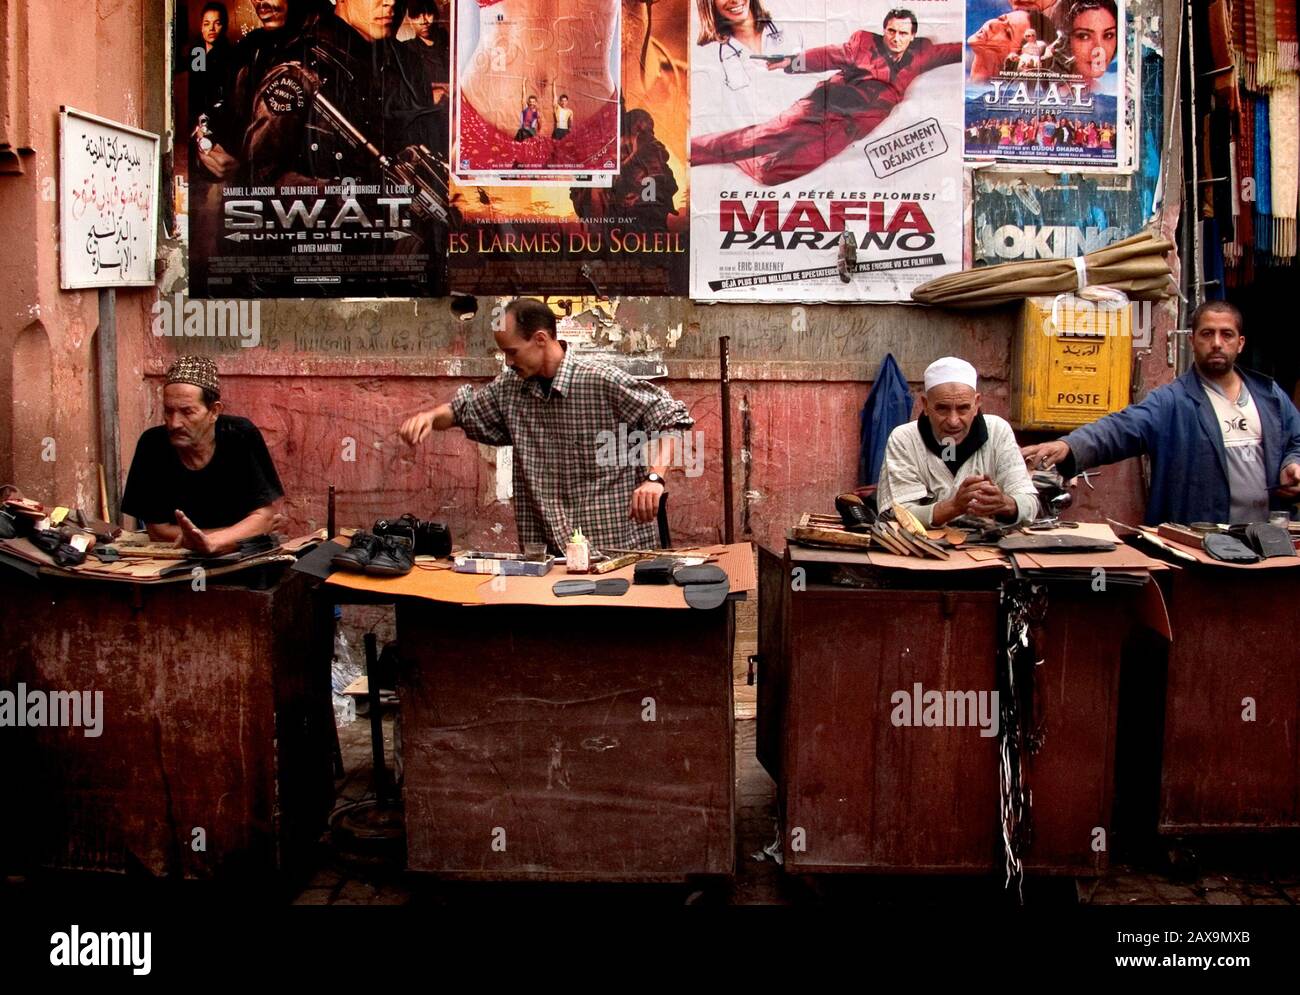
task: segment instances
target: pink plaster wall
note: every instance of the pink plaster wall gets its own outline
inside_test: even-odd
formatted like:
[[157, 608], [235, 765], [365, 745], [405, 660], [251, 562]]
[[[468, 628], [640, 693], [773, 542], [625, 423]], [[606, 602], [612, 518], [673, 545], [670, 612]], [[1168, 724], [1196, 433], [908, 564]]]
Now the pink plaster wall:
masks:
[[[146, 129], [146, 39], [156, 45], [163, 29], [144, 15], [149, 0], [99, 0], [71, 6], [3, 0], [0, 18], [6, 24], [7, 64], [13, 86], [5, 129], [36, 151], [24, 159], [22, 175], [0, 175], [0, 230], [5, 233], [0, 252], [0, 482], [16, 482], [34, 498], [93, 509], [99, 506], [94, 334], [98, 324], [98, 292], [59, 290], [58, 125], [60, 105], [66, 105]], [[139, 425], [145, 417], [146, 390], [142, 380], [149, 310], [157, 291], [147, 288], [117, 291], [119, 393], [123, 425]], [[53, 460], [43, 459], [51, 450], [45, 439], [54, 439]]]

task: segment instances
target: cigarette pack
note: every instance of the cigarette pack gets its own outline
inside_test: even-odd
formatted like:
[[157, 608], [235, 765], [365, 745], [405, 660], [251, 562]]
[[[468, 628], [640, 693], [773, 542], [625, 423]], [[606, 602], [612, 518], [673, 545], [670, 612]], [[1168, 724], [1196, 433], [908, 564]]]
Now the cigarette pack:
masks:
[[549, 556], [539, 561], [526, 560], [517, 555], [481, 554], [472, 552], [456, 555], [453, 560], [453, 568], [454, 572], [511, 576], [545, 576], [552, 568], [554, 558]]

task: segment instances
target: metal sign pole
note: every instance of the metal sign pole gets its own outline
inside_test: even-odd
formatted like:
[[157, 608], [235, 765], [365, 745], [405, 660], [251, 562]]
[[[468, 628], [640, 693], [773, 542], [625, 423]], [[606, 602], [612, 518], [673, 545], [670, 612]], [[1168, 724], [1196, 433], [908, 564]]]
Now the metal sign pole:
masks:
[[98, 291], [99, 313], [99, 325], [96, 337], [99, 413], [99, 443], [103, 473], [104, 501], [110, 523], [118, 523], [120, 510], [119, 425], [116, 324], [115, 319], [115, 288], [102, 288]]

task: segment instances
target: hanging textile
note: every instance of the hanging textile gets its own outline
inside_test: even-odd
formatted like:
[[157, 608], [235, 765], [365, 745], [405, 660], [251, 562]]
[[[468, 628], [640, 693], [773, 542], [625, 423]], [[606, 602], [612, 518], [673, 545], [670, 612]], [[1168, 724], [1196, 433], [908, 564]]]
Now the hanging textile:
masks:
[[1268, 255], [1271, 251], [1272, 220], [1271, 175], [1271, 156], [1268, 101], [1264, 99], [1254, 101], [1255, 161], [1254, 173], [1256, 188], [1255, 227], [1255, 251]]
[[1279, 78], [1268, 100], [1271, 149], [1270, 191], [1273, 219], [1273, 255], [1282, 263], [1296, 256], [1297, 159], [1300, 154], [1300, 87], [1293, 75]]
[[888, 438], [893, 429], [910, 421], [913, 401], [907, 381], [892, 354], [887, 354], [881, 364], [861, 413], [860, 451], [858, 474], [858, 484], [870, 485], [878, 483]]
[[1244, 37], [1245, 65], [1245, 71], [1244, 75], [1247, 87], [1252, 90], [1257, 89], [1257, 67], [1259, 52], [1256, 13], [1256, 6], [1259, 0], [1242, 0]]
[[1258, 45], [1259, 49], [1257, 81], [1260, 88], [1267, 88], [1274, 82], [1277, 66], [1277, 54], [1276, 7], [1275, 0], [1256, 0]]
[[1294, 72], [1300, 70], [1300, 36], [1297, 29], [1297, 11], [1296, 0], [1276, 0], [1276, 24], [1278, 53], [1277, 62], [1279, 71]]
[[[1247, 286], [1254, 279], [1254, 149], [1254, 99], [1245, 94], [1238, 111], [1235, 169], [1237, 179], [1233, 182], [1239, 198], [1239, 209], [1234, 219], [1234, 239], [1225, 250], [1226, 264], [1225, 279], [1229, 287]], [[1250, 189], [1249, 194], [1242, 185], [1242, 181], [1248, 181]]]

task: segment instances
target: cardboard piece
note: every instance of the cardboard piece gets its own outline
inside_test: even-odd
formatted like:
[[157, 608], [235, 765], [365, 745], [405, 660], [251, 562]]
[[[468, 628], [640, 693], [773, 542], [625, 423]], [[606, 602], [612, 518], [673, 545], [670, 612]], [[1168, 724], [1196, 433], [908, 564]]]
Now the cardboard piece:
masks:
[[[546, 578], [504, 577], [480, 582], [478, 593], [482, 603], [502, 605], [513, 604], [532, 605], [624, 607], [678, 609], [688, 609], [682, 588], [676, 585], [631, 585], [626, 595], [615, 597], [590, 595], [556, 598], [550, 587], [558, 579], [554, 573]], [[732, 597], [743, 599], [758, 586], [752, 546], [747, 542], [730, 545], [711, 546], [690, 550], [692, 555], [717, 555], [718, 565], [727, 575]], [[634, 564], [601, 577], [633, 579]], [[572, 575], [575, 580], [590, 575]]]
[[1159, 634], [1167, 641], [1172, 642], [1173, 638], [1172, 626], [1163, 592], [1159, 584], [1150, 580], [1139, 592], [1138, 612], [1139, 618], [1150, 628]]
[[[454, 573], [448, 561], [436, 561], [428, 566], [417, 564], [406, 576], [383, 578], [337, 570], [329, 575], [326, 583], [338, 587], [391, 597], [410, 597], [466, 605], [484, 603], [477, 590], [486, 582], [483, 575]], [[548, 578], [510, 578], [522, 580], [528, 579], [546, 583]], [[606, 602], [613, 599], [592, 599]]]
[[1234, 570], [1289, 569], [1300, 568], [1300, 557], [1275, 557], [1248, 564], [1235, 564], [1222, 562], [1208, 555], [1203, 549], [1185, 545], [1167, 537], [1158, 536], [1157, 530], [1142, 526], [1141, 531], [1146, 534], [1154, 535], [1168, 547], [1191, 557], [1200, 565], [1214, 568]]
[[1099, 567], [1109, 571], [1149, 571], [1166, 569], [1167, 565], [1131, 547], [1122, 544], [1112, 551], [1065, 553], [1040, 553], [1017, 551], [1015, 555], [1019, 561], [1028, 563], [1031, 569], [1054, 570], [1075, 570], [1086, 572]]
[[22, 537], [0, 540], [0, 549], [21, 560], [44, 567], [56, 567], [53, 557], [38, 548], [27, 539]]
[[996, 548], [974, 547], [950, 550], [949, 559], [941, 560], [892, 554], [882, 551], [864, 551], [819, 549], [790, 545], [788, 548], [792, 564], [819, 563], [866, 566], [895, 569], [931, 571], [955, 571], [992, 568], [1007, 568], [1005, 557]]
[[331, 560], [334, 555], [350, 546], [350, 540], [337, 537], [333, 540], [320, 543], [317, 547], [300, 556], [292, 569], [321, 580], [327, 579], [334, 570]]
[[947, 560], [941, 560], [877, 552], [867, 553], [867, 562], [874, 567], [931, 572], [952, 572], [993, 568], [1007, 569], [1008, 565], [1003, 555], [998, 551], [996, 558], [973, 557], [967, 549], [952, 550]]

